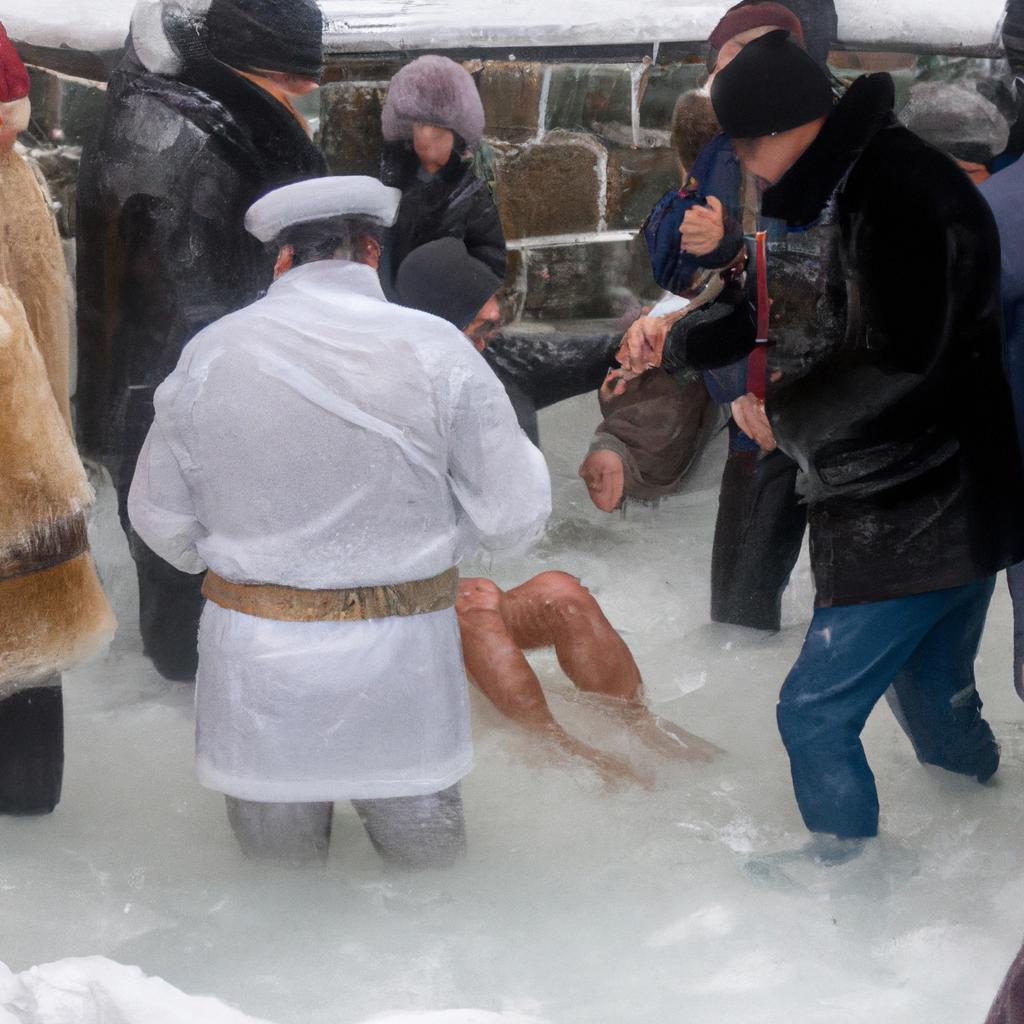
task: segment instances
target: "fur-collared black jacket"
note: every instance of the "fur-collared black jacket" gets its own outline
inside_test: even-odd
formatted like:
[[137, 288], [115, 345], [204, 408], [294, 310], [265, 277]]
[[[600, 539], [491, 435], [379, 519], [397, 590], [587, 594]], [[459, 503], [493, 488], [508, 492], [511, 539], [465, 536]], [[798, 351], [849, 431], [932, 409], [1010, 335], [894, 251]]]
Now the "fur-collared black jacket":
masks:
[[385, 254], [384, 286], [392, 291], [399, 266], [406, 256], [419, 246], [444, 237], [454, 237], [464, 241], [471, 256], [481, 261], [499, 278], [504, 279], [506, 270], [506, 245], [499, 214], [487, 184], [476, 175], [471, 161], [460, 155], [458, 143], [447, 165], [426, 182], [418, 177], [419, 161], [409, 141], [387, 143], [383, 150], [381, 178], [384, 184], [400, 189], [403, 194], [396, 221], [390, 232]]
[[77, 232], [79, 369], [76, 405], [78, 436], [84, 453], [107, 460], [135, 456], [150, 422], [152, 390], [173, 370], [187, 341], [209, 323], [253, 301], [271, 281], [273, 259], [244, 228], [244, 213], [257, 198], [278, 185], [326, 173], [324, 160], [291, 111], [260, 88], [212, 58], [192, 59], [176, 78], [148, 72], [130, 48], [109, 82], [105, 109], [98, 132], [83, 150], [78, 187]]
[[[812, 564], [820, 607], [874, 601], [956, 586], [986, 576], [1024, 558], [1024, 479], [1002, 353], [999, 238], [991, 213], [976, 188], [953, 162], [895, 121], [893, 80], [882, 73], [859, 78], [842, 98], [809, 149], [763, 197], [763, 213], [788, 222], [787, 241], [768, 250], [768, 282], [773, 301], [768, 343], [767, 409], [779, 446], [799, 464], [809, 513]], [[666, 365], [725, 365], [751, 349], [755, 333], [750, 295], [731, 290], [705, 315], [680, 321], [666, 345]]]

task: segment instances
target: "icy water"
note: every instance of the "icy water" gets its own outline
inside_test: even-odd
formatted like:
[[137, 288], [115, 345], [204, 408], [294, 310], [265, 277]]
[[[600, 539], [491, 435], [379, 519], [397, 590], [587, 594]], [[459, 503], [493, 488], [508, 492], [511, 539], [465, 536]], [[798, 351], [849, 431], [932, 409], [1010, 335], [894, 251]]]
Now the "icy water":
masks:
[[805, 557], [787, 599], [787, 628], [773, 638], [707, 624], [709, 558], [724, 444], [719, 436], [683, 495], [655, 509], [608, 517], [592, 509], [575, 471], [598, 411], [591, 397], [544, 413], [540, 429], [555, 481], [556, 509], [546, 542], [528, 557], [490, 569], [503, 586], [553, 567], [581, 576], [634, 650], [656, 710], [726, 748], [712, 766], [667, 765], [638, 745], [593, 702], [575, 697], [549, 654], [534, 658], [556, 714], [576, 735], [633, 760], [656, 777], [654, 789], [606, 793], [592, 774], [545, 760], [533, 741], [507, 726], [480, 699], [473, 702], [478, 765], [464, 785], [471, 851], [454, 871], [413, 875], [384, 871], [348, 806], [338, 808], [330, 864], [322, 871], [268, 870], [238, 856], [218, 796], [199, 788], [192, 775], [192, 688], [161, 681], [140, 655], [132, 615], [135, 583], [108, 491], [92, 525], [103, 574], [123, 623], [110, 657], [72, 672], [66, 683], [67, 770], [63, 803], [51, 818], [0, 822], [0, 959], [16, 971], [65, 957], [99, 954], [162, 977], [187, 992], [211, 994], [274, 1024], [356, 1024], [379, 1014], [467, 1007], [533, 1016], [549, 1024], [791, 1024], [968, 1024], [980, 1022], [1024, 932], [1024, 889], [1020, 853], [1024, 807], [1024, 708], [1011, 690], [1009, 602], [999, 584], [979, 665], [979, 684], [1005, 756], [996, 784], [984, 787], [919, 765], [884, 703], [869, 722], [865, 745], [879, 781], [884, 837], [858, 861], [832, 869], [767, 857], [805, 841], [774, 720], [776, 692], [799, 647], [812, 599]]

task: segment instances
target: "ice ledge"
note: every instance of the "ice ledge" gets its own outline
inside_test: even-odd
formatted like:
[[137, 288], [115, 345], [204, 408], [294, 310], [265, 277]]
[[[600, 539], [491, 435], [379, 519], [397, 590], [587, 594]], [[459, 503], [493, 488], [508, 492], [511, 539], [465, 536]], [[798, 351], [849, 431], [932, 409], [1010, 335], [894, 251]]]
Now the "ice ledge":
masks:
[[[523, 0], [516, 4], [496, 0], [321, 0], [327, 26], [325, 41], [333, 53], [379, 53], [432, 50], [502, 49], [508, 57], [518, 49], [650, 44], [703, 41], [728, 5], [728, 0], [639, 0], [629, 5], [617, 0], [595, 0], [582, 6], [577, 0]], [[878, 0], [838, 0], [840, 40], [847, 46], [950, 50], [982, 50], [992, 45], [1004, 0], [902, 0], [898, 3], [883, 3]], [[40, 47], [62, 47], [95, 52], [115, 50], [124, 45], [134, 0], [0, 0], [0, 18], [14, 40]]]

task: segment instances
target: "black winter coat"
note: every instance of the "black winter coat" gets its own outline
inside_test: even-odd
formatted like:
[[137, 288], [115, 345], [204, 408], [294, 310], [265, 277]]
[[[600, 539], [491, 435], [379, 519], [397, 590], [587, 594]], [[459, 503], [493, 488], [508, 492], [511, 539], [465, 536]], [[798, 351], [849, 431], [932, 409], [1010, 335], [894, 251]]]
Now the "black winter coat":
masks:
[[173, 370], [187, 341], [211, 322], [254, 301], [271, 280], [273, 259], [243, 227], [244, 213], [257, 198], [278, 185], [326, 173], [323, 158], [295, 118], [279, 101], [209, 56], [191, 61], [176, 79], [146, 72], [130, 48], [109, 82], [104, 113], [97, 134], [84, 148], [79, 175], [77, 229], [79, 371], [76, 404], [78, 434], [84, 453], [109, 460], [134, 459], [152, 417], [152, 390]]
[[486, 183], [476, 176], [472, 162], [453, 152], [448, 164], [428, 181], [418, 179], [419, 161], [409, 142], [387, 143], [383, 151], [381, 178], [384, 184], [400, 189], [403, 194], [396, 221], [389, 234], [385, 255], [384, 287], [391, 295], [399, 266], [408, 254], [421, 245], [445, 237], [455, 237], [464, 241], [471, 256], [481, 261], [500, 279], [504, 279], [506, 268], [506, 244], [498, 211]]
[[[957, 165], [895, 121], [893, 80], [885, 74], [862, 77], [845, 94], [808, 150], [763, 198], [763, 213], [789, 223], [786, 243], [768, 250], [769, 286], [773, 299], [768, 355], [767, 411], [780, 447], [798, 463], [809, 512], [811, 555], [819, 607], [875, 601], [960, 585], [984, 577], [1024, 558], [1024, 481], [1002, 351], [999, 236], [985, 201]], [[734, 289], [698, 320], [681, 322], [668, 341], [666, 365], [714, 366], [730, 362], [751, 349], [755, 332], [750, 301]]]

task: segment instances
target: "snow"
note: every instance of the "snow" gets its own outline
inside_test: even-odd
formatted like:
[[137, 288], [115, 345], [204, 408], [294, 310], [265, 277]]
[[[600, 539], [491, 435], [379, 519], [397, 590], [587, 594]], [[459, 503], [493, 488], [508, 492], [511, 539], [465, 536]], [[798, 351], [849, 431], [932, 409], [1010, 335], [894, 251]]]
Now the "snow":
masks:
[[[17, 975], [0, 963], [0, 1024], [270, 1024], [244, 1014], [211, 997], [187, 995], [160, 979], [146, 976], [139, 968], [120, 964], [103, 957], [94, 956], [68, 959], [31, 968]], [[538, 1018], [470, 1010], [376, 1015], [364, 1024], [546, 1024]]]
[[[704, 39], [729, 4], [728, 0], [639, 0], [629, 5], [616, 0], [521, 0], [513, 5], [504, 0], [320, 0], [327, 22], [326, 45], [338, 52], [487, 47], [510, 49], [541, 45], [557, 46], [695, 41]], [[968, 5], [959, 0], [906, 0], [885, 4], [875, 0], [838, 0], [840, 37], [845, 43], [982, 47], [992, 43], [1004, 0], [978, 0]], [[127, 35], [133, 0], [0, 0], [0, 17], [13, 39], [46, 46], [67, 46], [88, 50], [117, 49]]]
[[[1024, 822], [1024, 709], [1011, 688], [1011, 613], [1003, 584], [997, 590], [977, 670], [987, 715], [1003, 745], [1005, 762], [988, 787], [919, 765], [884, 702], [869, 721], [865, 744], [879, 782], [883, 836], [858, 859], [827, 869], [788, 854], [805, 841], [773, 715], [778, 687], [797, 654], [810, 613], [811, 589], [805, 556], [786, 601], [784, 630], [770, 637], [707, 623], [710, 546], [724, 446], [719, 436], [682, 495], [655, 508], [606, 517], [592, 508], [575, 471], [598, 415], [593, 395], [543, 412], [540, 428], [554, 476], [556, 509], [547, 538], [535, 552], [492, 570], [502, 586], [554, 567], [583, 577], [636, 654], [655, 710], [726, 748], [712, 765], [667, 764], [632, 740], [598, 702], [572, 692], [549, 653], [533, 658], [557, 717], [577, 736], [629, 759], [654, 777], [653, 788], [605, 792], [590, 772], [551, 761], [474, 695], [477, 766], [464, 785], [470, 853], [455, 870], [416, 875], [384, 870], [348, 806], [337, 810], [330, 863], [321, 872], [280, 869], [245, 862], [237, 852], [218, 796], [197, 786], [192, 769], [192, 687], [162, 682], [140, 654], [133, 612], [134, 576], [107, 489], [91, 527], [103, 574], [123, 624], [108, 658], [73, 671], [66, 680], [67, 769], [63, 802], [49, 818], [0, 819], [0, 957], [20, 979], [33, 966], [83, 956], [105, 957], [273, 1024], [568, 1024], [723, 1024], [980, 1023], [1024, 932], [1020, 839]], [[144, 978], [103, 968], [108, 992], [118, 978], [142, 993]], [[74, 964], [39, 970], [82, 978]], [[220, 1024], [225, 1018], [195, 1012], [196, 1024]], [[110, 1014], [102, 1024], [137, 1024]], [[30, 1017], [17, 1024], [64, 1024]]]

